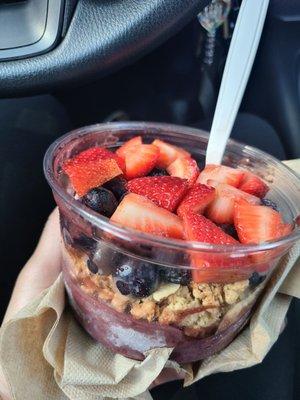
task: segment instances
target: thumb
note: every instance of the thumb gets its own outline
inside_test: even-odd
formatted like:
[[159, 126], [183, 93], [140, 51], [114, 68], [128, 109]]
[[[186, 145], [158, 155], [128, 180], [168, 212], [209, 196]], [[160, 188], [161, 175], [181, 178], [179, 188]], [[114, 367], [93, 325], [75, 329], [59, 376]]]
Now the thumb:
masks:
[[19, 274], [12, 294], [11, 299], [4, 318], [3, 323], [8, 321], [10, 319], [21, 309], [40, 294], [45, 289], [49, 287], [57, 278], [61, 270], [61, 266], [60, 257], [61, 257], [60, 246], [59, 217], [58, 209], [56, 208], [50, 215], [45, 226], [37, 247], [32, 255]]

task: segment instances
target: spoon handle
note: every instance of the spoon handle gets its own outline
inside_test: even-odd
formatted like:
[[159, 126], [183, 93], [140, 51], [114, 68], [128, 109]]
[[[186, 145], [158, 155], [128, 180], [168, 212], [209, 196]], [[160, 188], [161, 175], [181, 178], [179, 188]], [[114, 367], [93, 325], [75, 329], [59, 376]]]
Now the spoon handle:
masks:
[[213, 119], [206, 155], [206, 164], [220, 164], [222, 160], [228, 138], [231, 132], [245, 89], [252, 67], [261, 35], [269, 2], [269, 0], [243, 0], [241, 5], [229, 50], [224, 70], [216, 107]]

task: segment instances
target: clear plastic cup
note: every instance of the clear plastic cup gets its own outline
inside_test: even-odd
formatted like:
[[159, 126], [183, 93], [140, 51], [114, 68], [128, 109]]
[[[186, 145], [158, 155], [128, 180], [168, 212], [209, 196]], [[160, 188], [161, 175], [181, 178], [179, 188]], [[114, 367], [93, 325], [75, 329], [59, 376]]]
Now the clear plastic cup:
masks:
[[[67, 177], [62, 170], [63, 162], [84, 150], [97, 145], [115, 149], [134, 136], [141, 135], [146, 144], [157, 138], [187, 149], [198, 162], [199, 166], [203, 165], [208, 137], [205, 132], [187, 127], [154, 123], [123, 122], [119, 123], [99, 124], [75, 130], [55, 141], [47, 151], [44, 162], [44, 170], [60, 212], [61, 233], [63, 241], [63, 276], [70, 303], [79, 322], [92, 337], [114, 351], [134, 359], [143, 359], [145, 352], [153, 348], [168, 347], [174, 348], [170, 358], [180, 363], [192, 362], [206, 358], [226, 347], [247, 323], [267, 281], [281, 258], [300, 237], [300, 232], [297, 226], [285, 237], [258, 245], [219, 245], [162, 238], [110, 223], [108, 219], [87, 208], [81, 201], [76, 199]], [[300, 213], [300, 181], [292, 171], [273, 157], [257, 149], [229, 140], [224, 159], [225, 165], [252, 171], [264, 179], [270, 187], [267, 197], [276, 202], [286, 222], [292, 223]], [[156, 294], [141, 299], [122, 295], [118, 290], [114, 273], [117, 268], [125, 265], [151, 269], [155, 273], [157, 287]], [[196, 284], [191, 277], [188, 285], [168, 285], [160, 280], [163, 273], [178, 272], [193, 276], [193, 269], [190, 264], [191, 257], [200, 257], [205, 260], [214, 259], [214, 265], [218, 264], [222, 268], [212, 269], [203, 268], [203, 281]], [[240, 260], [243, 267], [230, 267], [230, 261]], [[167, 290], [163, 296], [162, 289]]]

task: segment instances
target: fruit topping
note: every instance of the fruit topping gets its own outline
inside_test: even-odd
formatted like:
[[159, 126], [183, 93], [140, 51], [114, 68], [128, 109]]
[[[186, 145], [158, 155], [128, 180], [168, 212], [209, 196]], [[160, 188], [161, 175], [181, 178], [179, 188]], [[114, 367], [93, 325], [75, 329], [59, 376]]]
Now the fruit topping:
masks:
[[191, 271], [187, 269], [183, 269], [168, 267], [164, 267], [160, 268], [160, 276], [163, 281], [172, 283], [176, 284], [180, 284], [185, 286], [189, 284], [191, 280]]
[[111, 217], [118, 205], [118, 203], [113, 193], [107, 189], [102, 187], [98, 187], [89, 191], [82, 199], [83, 203], [90, 208], [95, 211], [107, 217]]
[[88, 259], [87, 262], [87, 266], [89, 270], [92, 274], [96, 274], [98, 272], [98, 268], [96, 264], [90, 259]]
[[187, 179], [188, 183], [190, 187], [193, 186], [197, 179], [199, 175], [199, 169], [197, 164], [195, 160], [189, 157], [179, 157], [168, 166], [167, 169], [168, 173], [172, 176], [178, 177], [183, 179]]
[[262, 198], [261, 201], [262, 205], [269, 207], [276, 211], [279, 211], [278, 208], [277, 204], [273, 201], [269, 199], [265, 198]]
[[102, 158], [102, 152], [95, 149], [103, 150], [100, 148], [92, 148], [65, 162], [63, 166], [63, 171], [67, 174], [74, 189], [79, 196], [84, 196], [89, 190], [102, 185], [106, 182], [123, 173], [115, 159], [111, 158]]
[[242, 171], [244, 172], [244, 176], [239, 187], [239, 189], [252, 195], [262, 198], [265, 196], [269, 189], [269, 187], [258, 176], [252, 173], [247, 171]]
[[267, 206], [244, 204], [236, 204], [234, 215], [234, 222], [240, 242], [246, 244], [257, 244], [276, 239], [287, 234], [291, 231], [291, 225], [284, 223], [280, 214], [280, 213]]
[[128, 193], [123, 199], [114, 213], [111, 218], [111, 222], [117, 223], [130, 228], [136, 229], [143, 232], [165, 237], [176, 238], [183, 238], [183, 229], [181, 220], [175, 215], [163, 208], [159, 207], [147, 198], [133, 193]]
[[87, 236], [84, 234], [80, 234], [79, 236], [73, 239], [73, 246], [87, 253], [91, 253], [95, 250], [97, 246], [97, 242], [92, 238]]
[[[236, 258], [231, 258], [230, 254], [227, 256], [220, 254], [205, 252], [200, 253], [190, 251], [191, 265], [196, 268], [192, 270], [193, 280], [198, 283], [201, 282], [228, 282], [241, 280], [247, 278], [250, 274], [246, 266], [248, 263], [248, 259], [244, 257]], [[184, 233], [187, 240], [220, 245], [239, 245], [239, 242], [237, 241], [212, 222], [203, 216], [198, 214], [191, 213], [184, 215], [183, 219], [184, 227]]]
[[255, 287], [257, 286], [265, 280], [265, 276], [263, 275], [261, 275], [257, 272], [255, 272], [250, 276], [249, 281], [250, 286]]
[[190, 153], [183, 149], [165, 142], [159, 139], [155, 139], [152, 143], [154, 145], [158, 147], [160, 151], [159, 157], [158, 159], [157, 166], [160, 168], [166, 168], [176, 159], [182, 157], [190, 157]]
[[142, 144], [142, 140], [141, 136], [136, 136], [124, 143], [121, 147], [116, 150], [116, 154], [120, 157], [124, 159], [127, 153], [127, 150], [135, 146], [140, 145]]
[[233, 237], [234, 239], [238, 240], [238, 237], [237, 232], [234, 225], [232, 224], [219, 224], [218, 226], [227, 234]]
[[209, 184], [215, 186], [216, 191], [215, 198], [208, 208], [206, 212], [206, 216], [210, 219], [216, 223], [221, 224], [233, 224], [234, 206], [236, 202], [243, 200], [251, 204], [260, 204], [260, 199], [255, 196], [251, 195], [240, 190], [232, 186], [226, 184], [222, 184], [209, 180]]
[[127, 187], [128, 191], [134, 193], [145, 196], [159, 206], [164, 208], [172, 212], [176, 209], [178, 205], [187, 191], [187, 181], [180, 178], [168, 176], [159, 176], [155, 177], [149, 177], [137, 178], [132, 180], [128, 182]]
[[111, 191], [114, 195], [117, 200], [120, 201], [123, 196], [127, 193], [127, 191], [126, 187], [127, 181], [124, 177], [120, 176], [117, 177], [107, 182], [103, 185], [103, 187]]
[[189, 190], [177, 209], [177, 214], [182, 218], [184, 214], [188, 212], [192, 212], [202, 214], [209, 204], [214, 200], [215, 194], [215, 188], [211, 187], [198, 183], [200, 184], [196, 184], [191, 188]]
[[115, 281], [116, 285], [119, 290], [123, 295], [127, 295], [131, 294], [135, 297], [141, 298], [146, 297], [153, 293], [157, 289], [158, 283], [158, 276], [157, 267], [149, 263], [136, 261], [128, 259], [126, 263], [116, 269], [115, 274]]
[[196, 241], [206, 243], [216, 244], [223, 245], [229, 244], [233, 245], [239, 243], [233, 238], [227, 234], [219, 227], [211, 221], [203, 216], [198, 214], [193, 213], [189, 213], [184, 215], [183, 221], [184, 225], [184, 234], [186, 239], [192, 241]]
[[131, 146], [127, 149], [126, 149], [124, 154], [126, 167], [126, 178], [129, 180], [134, 178], [141, 177], [146, 175], [156, 166], [159, 155], [159, 150], [156, 146], [149, 144], [143, 144], [136, 146]]
[[197, 183], [208, 184], [208, 180], [212, 180], [229, 185], [236, 187], [240, 185], [244, 176], [244, 171], [232, 168], [227, 166], [210, 164], [206, 166], [204, 170], [200, 174]]
[[90, 256], [90, 260], [96, 265], [99, 272], [101, 274], [109, 275], [113, 273], [114, 270], [124, 262], [124, 257], [121, 253], [106, 245], [104, 241], [100, 241], [94, 251]]
[[150, 176], [169, 176], [168, 172], [164, 169], [160, 168], [155, 168], [147, 175]]

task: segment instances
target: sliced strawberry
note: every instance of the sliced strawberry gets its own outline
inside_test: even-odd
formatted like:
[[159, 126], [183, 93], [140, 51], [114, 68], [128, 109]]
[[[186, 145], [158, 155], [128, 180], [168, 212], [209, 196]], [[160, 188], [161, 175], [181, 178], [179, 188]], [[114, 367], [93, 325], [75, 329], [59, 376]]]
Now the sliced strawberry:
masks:
[[240, 242], [246, 244], [257, 244], [272, 240], [288, 234], [291, 230], [291, 226], [284, 223], [280, 214], [280, 213], [266, 206], [245, 204], [236, 204], [234, 214], [234, 222]]
[[239, 189], [250, 194], [258, 197], [261, 198], [265, 197], [266, 193], [268, 192], [269, 188], [266, 183], [263, 182], [261, 178], [260, 178], [256, 175], [250, 172], [246, 171], [244, 171], [244, 176], [239, 187]]
[[224, 183], [230, 185], [234, 187], [238, 187], [242, 180], [244, 175], [244, 171], [243, 171], [226, 166], [211, 164], [206, 166], [204, 170], [200, 174], [197, 183], [207, 184], [208, 180], [214, 180], [220, 183]]
[[242, 191], [232, 186], [225, 184], [218, 183], [214, 181], [208, 180], [208, 184], [215, 187], [216, 191], [215, 200], [211, 203], [206, 212], [206, 216], [210, 219], [216, 223], [221, 224], [226, 223], [230, 224], [233, 223], [234, 210], [234, 206], [236, 202], [243, 200], [251, 204], [260, 204], [260, 199], [256, 197]]
[[156, 166], [159, 155], [159, 150], [156, 146], [149, 144], [140, 144], [142, 145], [130, 146], [124, 153], [125, 157], [126, 171], [125, 175], [128, 180], [139, 177], [145, 176]]
[[227, 234], [220, 228], [210, 220], [201, 215], [191, 212], [184, 215], [183, 221], [184, 225], [184, 232], [186, 240], [215, 244], [224, 245], [229, 244], [231, 245], [240, 243], [231, 236]]
[[122, 170], [123, 171], [125, 171], [125, 163], [123, 159], [116, 154], [103, 147], [93, 147], [83, 151], [73, 158], [70, 160], [72, 160], [77, 163], [84, 163], [92, 161], [96, 161], [100, 159], [107, 159], [109, 158], [114, 159]]
[[217, 283], [226, 284], [244, 280], [248, 279], [254, 271], [254, 268], [247, 267], [245, 268], [227, 268], [219, 269], [217, 268], [204, 266], [204, 267], [197, 269], [193, 269], [192, 272], [193, 281], [197, 283]]
[[[230, 257], [230, 255], [220, 254], [209, 252], [201, 252], [190, 252], [191, 262], [192, 266], [195, 267], [192, 272], [194, 282], [224, 282], [235, 281], [246, 278], [250, 275], [249, 261], [248, 257]], [[187, 240], [223, 245], [239, 245], [239, 242], [226, 233], [212, 222], [200, 214], [189, 213], [184, 215], [183, 219], [184, 229], [184, 235]]]
[[163, 208], [159, 207], [147, 198], [133, 193], [128, 193], [123, 199], [112, 216], [111, 221], [133, 229], [159, 236], [182, 239], [183, 235], [183, 228], [181, 220], [175, 215]]
[[174, 176], [179, 177], [183, 179], [187, 179], [188, 183], [190, 187], [193, 186], [198, 177], [199, 173], [199, 169], [197, 164], [195, 160], [189, 157], [180, 157], [173, 161], [167, 168], [167, 172], [172, 176]]
[[125, 158], [127, 151], [130, 148], [137, 145], [141, 145], [142, 144], [142, 140], [141, 136], [136, 136], [124, 143], [121, 147], [116, 150], [116, 154], [120, 157]]
[[106, 182], [110, 180], [119, 175], [123, 174], [123, 172], [119, 167], [116, 161], [112, 158], [88, 160], [84, 160], [84, 156], [78, 160], [75, 156], [75, 158], [69, 160], [64, 164], [63, 168], [64, 172], [68, 175], [71, 183], [74, 189], [79, 196], [83, 196], [91, 189], [102, 185]]
[[168, 176], [160, 176], [156, 177], [149, 177], [137, 178], [132, 180], [127, 183], [127, 188], [130, 192], [145, 196], [159, 206], [164, 208], [172, 212], [175, 210], [185, 194], [187, 193], [188, 187], [187, 181], [180, 178]]
[[186, 214], [190, 212], [198, 213], [202, 214], [208, 205], [214, 200], [215, 194], [215, 189], [211, 187], [201, 184], [196, 184], [191, 188], [190, 188], [187, 194], [182, 201], [179, 206], [177, 210], [177, 214], [182, 218]]
[[190, 153], [183, 149], [165, 142], [159, 139], [155, 139], [152, 144], [158, 147], [160, 151], [160, 154], [157, 165], [160, 168], [167, 168], [176, 158], [183, 157], [190, 157]]

